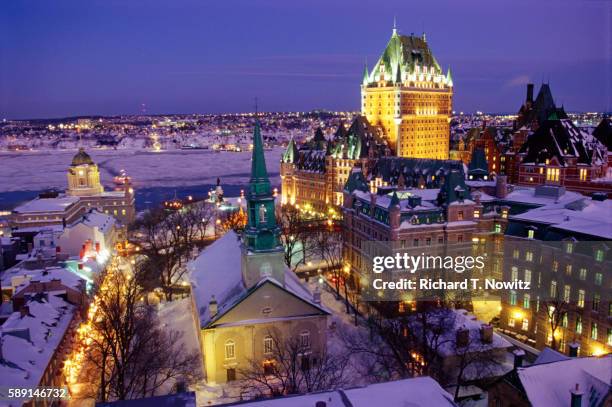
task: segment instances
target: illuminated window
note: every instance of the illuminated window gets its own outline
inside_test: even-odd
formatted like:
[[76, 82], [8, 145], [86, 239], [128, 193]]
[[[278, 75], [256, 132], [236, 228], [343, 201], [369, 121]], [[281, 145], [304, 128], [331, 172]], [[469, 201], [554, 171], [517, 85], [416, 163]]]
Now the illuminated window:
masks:
[[516, 305], [517, 301], [517, 295], [516, 291], [512, 290], [511, 289], [509, 299], [510, 305]]
[[612, 328], [607, 328], [607, 345], [612, 346]]
[[514, 259], [518, 259], [519, 258], [519, 254], [520, 254], [518, 249], [514, 249], [513, 252], [513, 257]]
[[583, 330], [582, 319], [580, 315], [578, 315], [576, 319], [576, 332], [577, 334], [581, 334]]
[[567, 276], [571, 276], [572, 274], [572, 266], [571, 264], [567, 264], [565, 269], [565, 273]]
[[311, 345], [310, 336], [310, 332], [308, 331], [302, 331], [300, 334], [300, 345], [302, 348], [309, 349]]
[[273, 351], [273, 338], [270, 336], [266, 336], [264, 339], [263, 343], [264, 347], [264, 354], [271, 354]]
[[556, 281], [552, 281], [550, 287], [550, 297], [554, 299], [557, 297], [557, 283]]
[[564, 288], [564, 301], [569, 303], [570, 301], [571, 290], [571, 286], [569, 285], [565, 285]]
[[525, 254], [525, 260], [531, 262], [533, 262], [533, 252], [529, 251], [528, 250]]
[[566, 247], [566, 253], [570, 254], [573, 253], [573, 245], [572, 243], [568, 243]]
[[534, 230], [528, 230], [528, 235], [526, 236], [530, 239], [533, 239], [534, 237]]
[[579, 171], [579, 175], [580, 181], [586, 181], [587, 179], [587, 169], [580, 169]]
[[579, 279], [585, 281], [587, 277], [587, 269], [585, 268], [580, 268], [579, 273]]
[[232, 340], [227, 340], [225, 344], [225, 359], [235, 359], [235, 342]]
[[548, 181], [558, 182], [559, 180], [559, 168], [547, 168], [546, 179]]
[[568, 317], [567, 313], [564, 313], [563, 316], [561, 324], [563, 328], [567, 328], [568, 324]]
[[508, 320], [508, 326], [510, 327], [514, 327], [515, 325], [515, 319], [511, 317]]
[[474, 210], [474, 218], [479, 218], [480, 216], [480, 211], [478, 210]]
[[495, 233], [501, 233], [501, 225], [499, 224], [495, 224], [495, 230], [494, 228]]
[[529, 320], [527, 319], [523, 319], [522, 324], [522, 330], [527, 331], [529, 328]]
[[581, 308], [584, 308], [585, 300], [585, 291], [581, 289], [578, 292], [578, 299], [577, 306]]
[[604, 255], [603, 250], [599, 249], [596, 252], [596, 256], [594, 257], [597, 259], [595, 260], [600, 262], [603, 261]]
[[524, 294], [523, 303], [523, 308], [528, 309], [530, 308], [530, 294]]
[[603, 277], [602, 273], [595, 273], [595, 281], [594, 279], [595, 285], [601, 286], [602, 284]]
[[518, 268], [513, 266], [511, 269], [511, 280], [517, 280], [518, 278]]
[[596, 322], [592, 322], [591, 329], [591, 339], [596, 340], [598, 339], [598, 325]]
[[525, 269], [524, 276], [524, 281], [528, 283], [532, 282], [531, 281], [532, 274], [531, 270], [527, 269]]

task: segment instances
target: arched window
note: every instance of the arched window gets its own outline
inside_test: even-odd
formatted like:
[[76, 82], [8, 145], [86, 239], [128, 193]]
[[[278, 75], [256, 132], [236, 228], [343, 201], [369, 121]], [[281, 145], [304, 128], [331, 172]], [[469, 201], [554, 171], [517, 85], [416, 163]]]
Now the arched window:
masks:
[[300, 333], [300, 346], [305, 349], [309, 349], [311, 345], [310, 336], [310, 332], [306, 330]]
[[267, 355], [272, 353], [273, 351], [273, 338], [269, 335], [265, 337], [263, 341], [264, 349], [264, 354], [266, 354]]
[[235, 357], [235, 343], [233, 340], [229, 340], [225, 342], [225, 359], [234, 359]]

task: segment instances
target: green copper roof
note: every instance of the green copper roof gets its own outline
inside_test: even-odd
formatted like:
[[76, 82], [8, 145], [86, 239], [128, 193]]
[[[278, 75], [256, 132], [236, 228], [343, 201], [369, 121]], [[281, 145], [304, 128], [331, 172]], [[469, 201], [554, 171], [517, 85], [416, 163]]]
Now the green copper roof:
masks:
[[413, 73], [417, 65], [420, 66], [433, 67], [436, 74], [442, 74], [440, 66], [431, 51], [427, 43], [424, 38], [412, 35], [410, 36], [400, 35], [394, 32], [385, 49], [382, 55], [375, 66], [372, 72], [380, 72], [383, 68], [388, 77], [396, 79], [398, 67], [403, 71]]
[[73, 157], [71, 165], [76, 166], [85, 164], [89, 165], [93, 165], [94, 163], [91, 157], [85, 152], [84, 148], [81, 147], [75, 156]]
[[255, 124], [253, 138], [253, 142], [251, 174], [250, 184], [252, 193], [261, 194], [270, 193], [270, 183], [266, 167], [263, 144], [260, 125], [258, 119]]
[[453, 87], [453, 82], [451, 72], [451, 70], [449, 66], [446, 77], [446, 81], [448, 86]]
[[367, 66], [367, 64], [364, 65], [364, 70], [362, 82], [363, 85], [367, 85], [369, 82], [369, 74]]
[[286, 163], [294, 163], [296, 159], [298, 156], [298, 149], [295, 142], [293, 138], [292, 137], [282, 157], [281, 162]]
[[353, 169], [350, 174], [345, 185], [344, 190], [351, 192], [359, 190], [367, 193], [368, 189], [367, 183], [363, 174], [360, 170]]

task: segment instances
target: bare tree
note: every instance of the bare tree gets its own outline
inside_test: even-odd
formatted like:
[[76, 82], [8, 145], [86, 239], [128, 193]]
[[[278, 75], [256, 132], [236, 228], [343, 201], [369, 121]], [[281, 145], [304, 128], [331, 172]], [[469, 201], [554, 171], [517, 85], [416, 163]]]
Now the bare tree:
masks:
[[[342, 252], [342, 234], [336, 232], [331, 228], [326, 227], [317, 231], [314, 237], [314, 249], [318, 257], [325, 262], [326, 268], [332, 272], [334, 279], [334, 285], [336, 298], [340, 298], [340, 281], [343, 276], [342, 273], [343, 269], [342, 264], [343, 253]], [[345, 281], [345, 297], [347, 296], [346, 283]], [[347, 314], [348, 312], [348, 299], [344, 298], [347, 302]]]
[[147, 212], [134, 226], [135, 230], [134, 239], [140, 250], [156, 267], [157, 273], [153, 279], [163, 291], [166, 299], [171, 302], [176, 284], [181, 281], [186, 272], [185, 264], [195, 247], [203, 247], [208, 241], [207, 231], [214, 216], [214, 208], [209, 204], [202, 202], [197, 202], [186, 206], [179, 210], [171, 212], [162, 209], [158, 209]]
[[305, 220], [297, 207], [290, 205], [285, 205], [276, 211], [277, 217], [277, 222], [281, 229], [280, 238], [285, 249], [284, 256], [285, 263], [290, 269], [294, 271], [301, 265], [306, 263], [312, 254], [312, 249], [313, 245], [311, 224]]
[[179, 341], [181, 334], [175, 331], [162, 329], [154, 309], [143, 302], [144, 290], [137, 284], [138, 279], [121, 270], [109, 270], [103, 286], [99, 291], [95, 304], [96, 312], [88, 337], [89, 345], [86, 355], [88, 364], [98, 375], [99, 390], [98, 399], [102, 401], [127, 399], [154, 395], [161, 387], [170, 382], [179, 380], [190, 382], [195, 381], [199, 374], [199, 356], [195, 353], [188, 353]]
[[339, 356], [334, 356], [325, 351], [312, 353], [310, 347], [302, 343], [298, 337], [285, 338], [279, 335], [271, 334], [272, 342], [272, 350], [265, 358], [249, 360], [247, 366], [238, 372], [242, 381], [242, 392], [257, 397], [273, 397], [283, 395], [328, 390], [338, 388], [346, 384], [345, 372], [348, 364], [348, 357], [343, 355]]

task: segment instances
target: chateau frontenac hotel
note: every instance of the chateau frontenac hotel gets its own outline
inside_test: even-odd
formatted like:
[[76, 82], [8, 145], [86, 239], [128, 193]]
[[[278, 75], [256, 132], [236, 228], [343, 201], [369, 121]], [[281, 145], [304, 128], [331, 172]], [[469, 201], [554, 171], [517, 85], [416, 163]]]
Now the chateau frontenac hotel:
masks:
[[[612, 351], [612, 303], [605, 294], [610, 286], [609, 257], [612, 234], [612, 176], [610, 172], [612, 125], [607, 118], [591, 133], [575, 125], [561, 107], [556, 106], [548, 84], [543, 84], [535, 100], [533, 84], [528, 85], [526, 99], [519, 111], [513, 128], [486, 127], [472, 129], [468, 137], [451, 145], [449, 125], [454, 90], [450, 70], [444, 75], [424, 36], [402, 36], [394, 29], [386, 48], [372, 70], [365, 69], [361, 86], [361, 112], [350, 124], [340, 123], [333, 134], [326, 136], [320, 128], [309, 141], [300, 146], [292, 139], [281, 159], [282, 204], [294, 205], [309, 215], [328, 216], [342, 212], [343, 240], [343, 265], [349, 272], [345, 281], [355, 307], [369, 307], [358, 299], [366, 286], [369, 260], [363, 249], [366, 242], [388, 242], [403, 249], [451, 246], [469, 251], [489, 242], [498, 247], [517, 242], [527, 247], [558, 241], [598, 241], [589, 266], [584, 267], [584, 258], [565, 258], [565, 282], [548, 275], [537, 276], [534, 265], [520, 264], [521, 259], [528, 258], [545, 270], [549, 258], [532, 254], [533, 249], [520, 250], [492, 257], [489, 275], [500, 280], [521, 277], [537, 283], [538, 289], [557, 290], [570, 305], [556, 332], [550, 331], [543, 299], [511, 291], [500, 296], [495, 307], [501, 309], [499, 327], [507, 334], [537, 347], [551, 346], [562, 353], [572, 352], [582, 355], [597, 355]], [[400, 302], [397, 309], [401, 312], [408, 306]]]
[[[430, 49], [425, 36], [400, 35], [395, 27], [386, 48], [371, 72], [365, 67], [361, 88], [361, 115], [356, 117], [348, 130], [342, 122], [331, 139], [326, 139], [320, 129], [309, 143], [299, 148], [291, 141], [281, 161], [282, 197], [284, 203], [296, 204], [322, 212], [333, 206], [342, 205], [344, 186], [354, 165], [360, 166], [365, 173], [370, 173], [377, 159], [384, 156], [445, 160], [449, 157], [449, 126], [452, 107], [453, 83], [449, 69], [445, 75]], [[382, 184], [382, 179], [372, 179], [373, 184]], [[414, 182], [431, 182], [425, 179]]]

